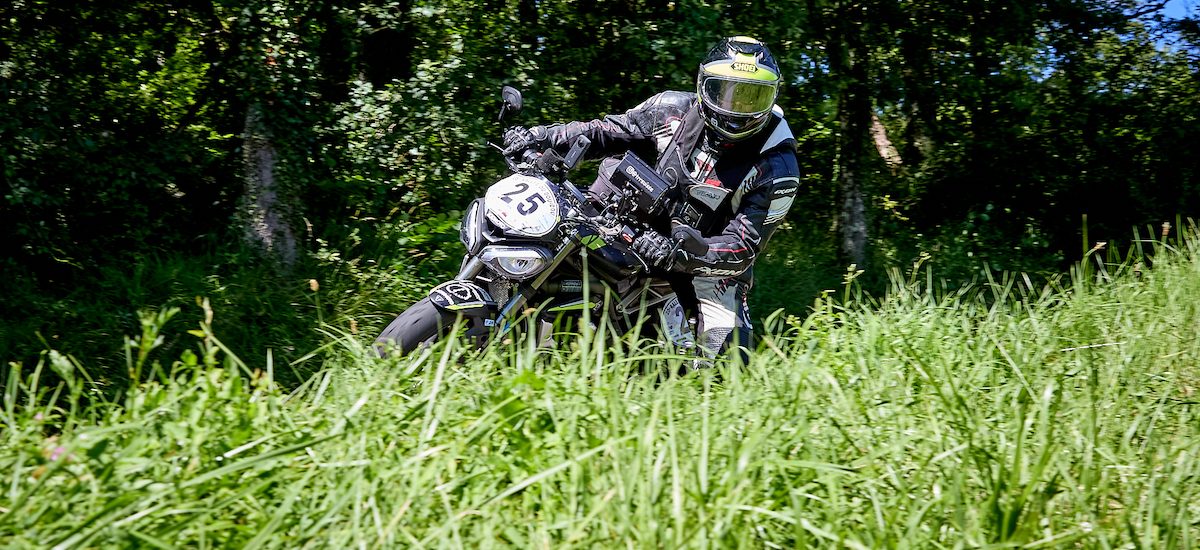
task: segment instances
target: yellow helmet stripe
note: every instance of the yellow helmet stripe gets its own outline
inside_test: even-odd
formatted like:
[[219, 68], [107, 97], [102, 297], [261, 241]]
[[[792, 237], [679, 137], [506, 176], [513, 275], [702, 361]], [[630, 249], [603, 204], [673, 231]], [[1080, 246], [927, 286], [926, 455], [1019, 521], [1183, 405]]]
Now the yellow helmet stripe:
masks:
[[703, 66], [701, 70], [711, 75], [739, 79], [763, 81], [769, 83], [778, 81], [779, 75], [768, 68], [759, 64], [753, 56], [739, 56], [733, 61], [719, 61]]

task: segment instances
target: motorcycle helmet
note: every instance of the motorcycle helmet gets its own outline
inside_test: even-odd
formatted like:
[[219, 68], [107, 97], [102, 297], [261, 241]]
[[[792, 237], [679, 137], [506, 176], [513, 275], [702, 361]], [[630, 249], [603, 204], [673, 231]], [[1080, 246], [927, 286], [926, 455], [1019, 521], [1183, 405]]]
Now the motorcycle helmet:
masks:
[[766, 46], [752, 37], [736, 36], [723, 39], [712, 48], [700, 65], [697, 78], [697, 91], [702, 117], [707, 125], [725, 140], [734, 141], [745, 139], [763, 128], [775, 103], [781, 78], [778, 66]]

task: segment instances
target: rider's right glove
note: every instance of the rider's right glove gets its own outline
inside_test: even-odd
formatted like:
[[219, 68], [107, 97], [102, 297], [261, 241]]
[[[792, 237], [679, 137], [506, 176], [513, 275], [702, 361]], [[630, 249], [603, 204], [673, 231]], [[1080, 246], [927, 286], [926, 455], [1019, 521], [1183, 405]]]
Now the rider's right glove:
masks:
[[669, 271], [675, 262], [674, 244], [668, 237], [651, 230], [638, 235], [632, 243], [632, 248], [651, 265]]
[[518, 126], [505, 130], [503, 154], [511, 158], [527, 149], [533, 149], [539, 152], [543, 151], [549, 147], [550, 135], [545, 126], [535, 126], [528, 128]]

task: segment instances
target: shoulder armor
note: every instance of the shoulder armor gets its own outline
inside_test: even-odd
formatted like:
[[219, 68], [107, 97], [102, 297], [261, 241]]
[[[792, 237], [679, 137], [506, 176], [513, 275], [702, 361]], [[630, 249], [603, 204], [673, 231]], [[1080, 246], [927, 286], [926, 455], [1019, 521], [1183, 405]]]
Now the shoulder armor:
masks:
[[681, 110], [685, 110], [689, 108], [695, 100], [695, 93], [690, 92], [672, 91], [665, 91], [655, 95], [633, 108], [633, 110], [639, 110], [659, 106], [664, 106], [673, 107]]
[[779, 121], [771, 135], [767, 138], [759, 153], [765, 152], [789, 140], [794, 141], [794, 137], [787, 122], [784, 118], [782, 109], [777, 105], [772, 108], [772, 115], [778, 117]]

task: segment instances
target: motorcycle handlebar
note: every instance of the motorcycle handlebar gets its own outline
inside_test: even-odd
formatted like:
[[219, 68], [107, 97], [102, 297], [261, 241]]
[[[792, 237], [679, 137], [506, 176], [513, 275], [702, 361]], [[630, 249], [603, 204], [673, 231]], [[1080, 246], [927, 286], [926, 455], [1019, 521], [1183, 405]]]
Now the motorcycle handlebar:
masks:
[[521, 158], [521, 162], [531, 165], [537, 164], [540, 156], [537, 152], [532, 149], [525, 149], [522, 154]]
[[[557, 174], [562, 175], [575, 168], [585, 155], [591, 144], [590, 139], [581, 135], [574, 140], [565, 158], [552, 148], [539, 152], [532, 148], [528, 148], [513, 156], [504, 155], [511, 169], [515, 172], [523, 172], [531, 168], [542, 174], [552, 175]], [[495, 147], [503, 152], [503, 148], [494, 145]], [[524, 169], [521, 165], [528, 168]]]

